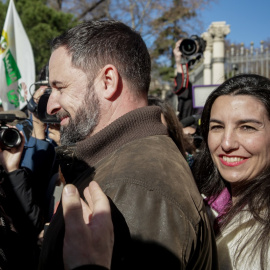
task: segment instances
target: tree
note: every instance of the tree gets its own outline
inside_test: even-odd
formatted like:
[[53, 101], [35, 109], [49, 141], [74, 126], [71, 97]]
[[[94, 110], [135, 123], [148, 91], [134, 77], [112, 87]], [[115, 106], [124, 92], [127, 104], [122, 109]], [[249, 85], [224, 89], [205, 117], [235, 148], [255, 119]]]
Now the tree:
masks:
[[46, 2], [48, 6], [49, 6], [59, 11], [67, 12], [68, 13], [72, 13], [79, 21], [94, 20], [105, 18], [109, 18], [108, 8], [110, 1], [106, 0], [47, 0]]
[[[140, 32], [143, 38], [146, 42], [153, 60], [153, 67], [155, 71], [152, 76], [160, 76], [165, 80], [171, 80], [174, 74], [174, 60], [172, 52], [175, 42], [182, 36], [188, 36], [192, 34], [196, 34], [200, 35], [202, 29], [198, 29], [199, 23], [193, 19], [197, 17], [197, 11], [207, 6], [210, 2], [216, 0], [191, 0], [187, 1], [181, 0], [75, 0], [48, 0], [48, 4], [74, 14], [80, 20], [107, 18], [111, 18], [122, 21], [133, 28]], [[196, 26], [198, 31], [195, 32]], [[61, 1], [61, 7], [59, 4]]]
[[16, 0], [16, 6], [20, 15], [33, 47], [37, 66], [37, 71], [45, 63], [49, 56], [48, 44], [47, 43], [52, 37], [60, 33], [79, 22], [91, 19], [102, 19], [110, 18], [122, 21], [136, 30], [140, 32], [148, 47], [153, 61], [153, 67], [155, 70], [152, 75], [161, 76], [165, 80], [169, 80], [173, 75], [174, 66], [172, 50], [176, 41], [182, 36], [188, 36], [192, 34], [200, 34], [203, 30], [198, 27], [199, 23], [193, 19], [196, 18], [198, 10], [204, 8], [210, 2], [216, 0], [110, 0]]
[[153, 44], [152, 49], [152, 56], [154, 60], [153, 64], [159, 72], [157, 73], [163, 80], [168, 81], [172, 81], [172, 79], [175, 75], [175, 62], [173, 54], [173, 49], [177, 41], [181, 38], [188, 37], [193, 34], [200, 36], [203, 30], [198, 26], [200, 22], [196, 20], [197, 16], [199, 10], [202, 9], [212, 1], [200, 0], [194, 1], [172, 0], [170, 4], [166, 9], [164, 9], [161, 15], [151, 22], [151, 27], [156, 34], [156, 38]]
[[7, 7], [8, 6], [6, 2], [6, 4], [1, 1], [0, 2], [0, 27], [1, 27], [0, 31], [2, 32], [3, 27], [5, 19]]
[[[50, 54], [50, 48], [49, 43], [52, 39], [54, 37], [60, 34], [64, 31], [78, 23], [72, 14], [62, 12], [46, 6], [46, 1], [40, 0], [22, 0], [18, 1], [14, 0], [15, 5], [17, 10], [25, 29], [31, 43], [34, 55], [36, 68], [36, 74], [38, 75], [42, 67], [48, 62]], [[3, 30], [3, 26], [8, 3], [4, 4], [1, 0], [0, 8], [2, 4], [5, 8], [5, 13], [2, 19], [2, 13], [0, 13], [1, 17], [0, 18], [1, 27]]]

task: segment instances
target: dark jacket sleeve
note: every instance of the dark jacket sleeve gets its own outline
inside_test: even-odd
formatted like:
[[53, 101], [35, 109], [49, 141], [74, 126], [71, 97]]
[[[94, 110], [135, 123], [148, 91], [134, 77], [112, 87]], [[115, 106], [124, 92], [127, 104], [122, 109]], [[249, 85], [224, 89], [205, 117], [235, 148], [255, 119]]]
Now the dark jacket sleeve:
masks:
[[181, 73], [177, 73], [176, 77], [174, 79], [174, 87], [175, 85], [174, 91], [175, 93], [178, 92], [178, 89], [179, 91], [182, 85], [182, 75]]
[[19, 169], [5, 175], [5, 179], [1, 185], [6, 195], [7, 201], [7, 205], [6, 207], [8, 214], [12, 219], [17, 230], [21, 233], [25, 234], [29, 234], [35, 237], [39, 234], [42, 229], [44, 225], [43, 213], [41, 212], [40, 208], [34, 200], [33, 196], [31, 180], [31, 172], [24, 168], [23, 169]]
[[174, 80], [175, 82], [175, 86], [174, 91], [179, 97], [180, 98], [184, 99], [188, 99], [192, 98], [192, 85], [190, 81], [188, 81], [188, 86], [186, 89], [185, 86], [184, 87], [183, 82], [182, 73], [177, 73], [177, 74]]

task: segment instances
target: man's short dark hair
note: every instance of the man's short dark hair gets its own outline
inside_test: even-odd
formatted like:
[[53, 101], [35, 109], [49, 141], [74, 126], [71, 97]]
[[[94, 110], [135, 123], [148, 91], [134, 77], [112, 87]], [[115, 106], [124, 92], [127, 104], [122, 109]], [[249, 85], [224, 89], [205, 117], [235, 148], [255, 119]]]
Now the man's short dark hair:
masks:
[[51, 44], [52, 51], [62, 46], [66, 48], [68, 52], [72, 57], [72, 64], [76, 67], [81, 69], [88, 74], [91, 78], [95, 78], [99, 70], [108, 64], [114, 65], [117, 69], [121, 77], [127, 81], [131, 90], [136, 91], [137, 94], [147, 93], [149, 88], [150, 82], [151, 63], [150, 56], [145, 43], [140, 34], [121, 22], [112, 20], [103, 20], [99, 21], [87, 21], [67, 31], [53, 40]]

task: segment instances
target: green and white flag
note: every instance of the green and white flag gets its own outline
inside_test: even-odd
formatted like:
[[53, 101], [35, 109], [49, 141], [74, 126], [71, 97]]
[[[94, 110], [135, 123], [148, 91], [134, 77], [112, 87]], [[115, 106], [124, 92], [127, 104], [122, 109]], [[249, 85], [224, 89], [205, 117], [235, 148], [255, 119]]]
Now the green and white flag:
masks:
[[13, 0], [10, 0], [0, 42], [0, 96], [4, 110], [20, 110], [27, 104], [25, 98], [26, 97], [30, 99], [29, 86], [35, 82], [35, 69], [34, 58], [32, 48], [26, 33], [15, 7]]

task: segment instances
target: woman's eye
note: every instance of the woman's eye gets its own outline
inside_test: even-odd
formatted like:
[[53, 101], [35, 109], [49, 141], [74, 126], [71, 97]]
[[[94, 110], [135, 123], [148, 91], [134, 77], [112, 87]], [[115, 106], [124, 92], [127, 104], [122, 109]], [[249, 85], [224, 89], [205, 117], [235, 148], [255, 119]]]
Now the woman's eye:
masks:
[[219, 125], [212, 125], [214, 126], [210, 126], [210, 130], [218, 130], [223, 128], [223, 126]]

